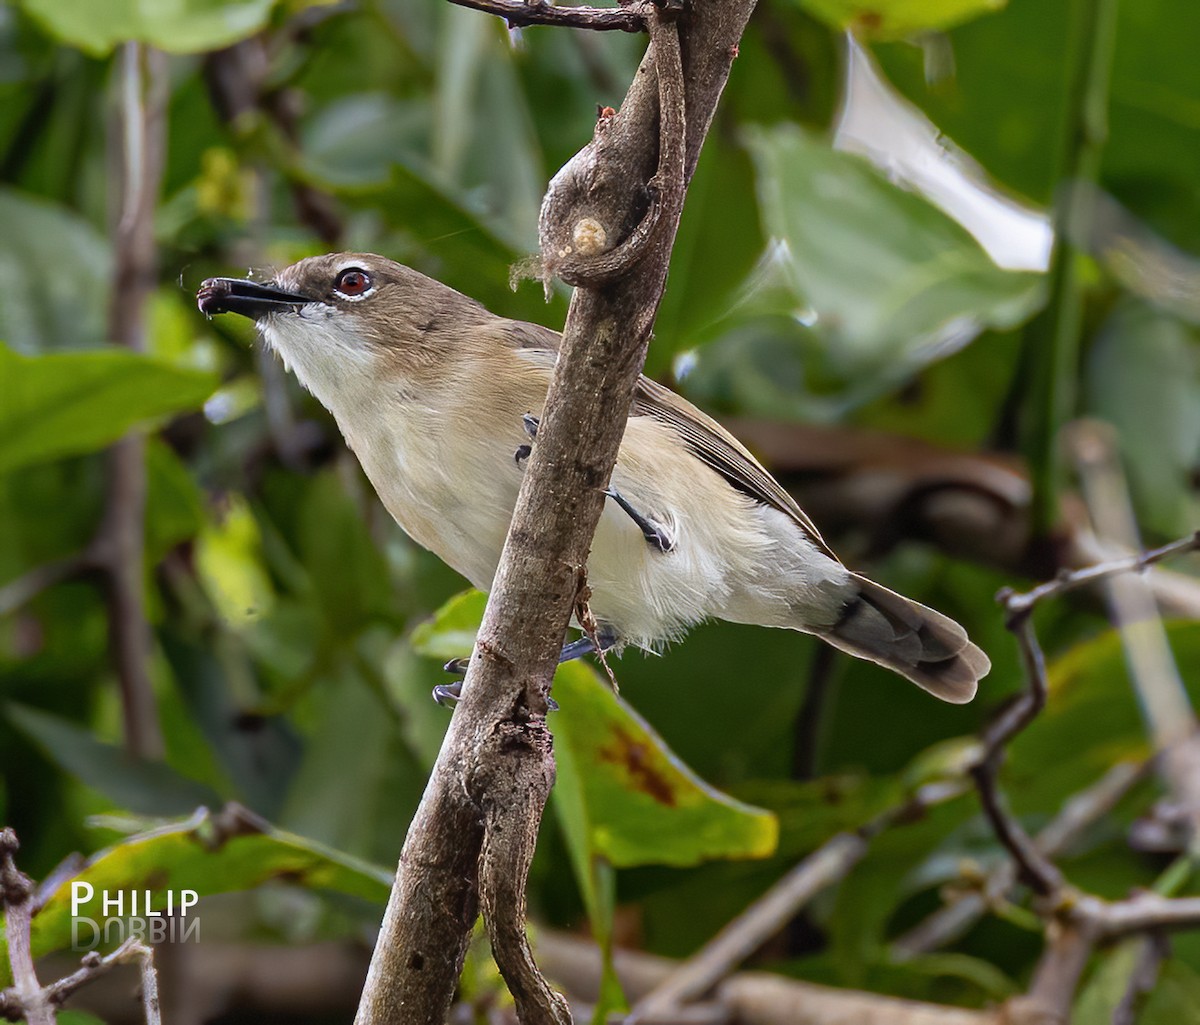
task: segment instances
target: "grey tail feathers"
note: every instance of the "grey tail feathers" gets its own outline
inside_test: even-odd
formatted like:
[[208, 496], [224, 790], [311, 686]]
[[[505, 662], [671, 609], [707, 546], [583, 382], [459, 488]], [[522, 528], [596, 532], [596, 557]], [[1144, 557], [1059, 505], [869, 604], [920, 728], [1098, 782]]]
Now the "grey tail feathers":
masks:
[[902, 675], [937, 697], [952, 703], [966, 703], [974, 697], [979, 681], [991, 668], [989, 657], [969, 640], [964, 629], [948, 617], [856, 574], [859, 593], [847, 603], [838, 622], [820, 635], [831, 644], [848, 653], [877, 663]]

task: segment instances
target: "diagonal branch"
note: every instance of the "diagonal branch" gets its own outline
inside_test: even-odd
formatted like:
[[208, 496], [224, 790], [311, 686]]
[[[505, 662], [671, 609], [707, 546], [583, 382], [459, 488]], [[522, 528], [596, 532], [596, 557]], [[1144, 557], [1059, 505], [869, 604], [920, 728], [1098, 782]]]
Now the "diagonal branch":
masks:
[[[565, 1022], [567, 1009], [541, 982], [523, 940], [524, 873], [554, 769], [545, 721], [548, 693], [560, 646], [585, 580], [587, 554], [604, 502], [602, 490], [611, 475], [663, 288], [686, 185], [731, 66], [738, 40], [753, 8], [753, 0], [706, 0], [671, 24], [656, 11], [653, 41], [618, 113], [604, 119], [603, 146], [591, 144], [553, 180], [543, 207], [542, 259], [559, 248], [551, 236], [593, 216], [614, 242], [630, 235], [645, 216], [650, 182], [663, 158], [673, 163], [677, 180], [656, 183], [663, 203], [658, 222], [635, 263], [602, 288], [578, 288], [573, 296], [553, 379], [462, 692], [420, 807], [410, 827], [356, 1019], [358, 1025], [445, 1022], [481, 897], [485, 904], [496, 957], [527, 1023]], [[659, 109], [686, 97], [686, 119]], [[678, 122], [684, 126], [681, 162], [675, 137], [663, 137]]]
[[570, 27], [600, 31], [642, 32], [646, 29], [648, 4], [633, 4], [624, 7], [604, 8], [557, 6], [544, 0], [449, 0], [454, 4], [498, 16], [504, 19], [510, 28], [543, 25]]

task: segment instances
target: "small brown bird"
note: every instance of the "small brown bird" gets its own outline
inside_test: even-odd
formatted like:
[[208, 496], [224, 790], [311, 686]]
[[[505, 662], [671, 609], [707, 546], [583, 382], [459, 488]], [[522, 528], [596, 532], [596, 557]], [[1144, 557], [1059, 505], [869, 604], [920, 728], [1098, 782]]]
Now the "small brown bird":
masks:
[[[491, 586], [557, 355], [560, 335], [546, 327], [497, 317], [475, 301], [424, 275], [375, 254], [337, 253], [301, 260], [267, 283], [227, 278], [207, 279], [198, 292], [198, 306], [206, 315], [233, 311], [254, 319], [265, 342], [331, 412], [383, 502], [402, 529], [482, 590]], [[945, 701], [969, 702], [991, 662], [953, 620], [845, 568], [795, 501], [732, 435], [685, 399], [643, 376], [638, 387], [589, 559], [588, 578], [601, 647], [656, 647], [708, 617], [813, 633], [843, 651], [888, 667]], [[586, 638], [563, 647], [564, 659], [595, 650]]]

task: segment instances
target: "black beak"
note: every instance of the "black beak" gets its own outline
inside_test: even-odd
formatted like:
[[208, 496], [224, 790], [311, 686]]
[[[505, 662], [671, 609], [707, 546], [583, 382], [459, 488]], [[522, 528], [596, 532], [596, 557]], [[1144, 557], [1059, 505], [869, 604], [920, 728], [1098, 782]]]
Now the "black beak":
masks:
[[313, 301], [307, 296], [283, 290], [270, 283], [265, 284], [243, 279], [223, 278], [211, 278], [204, 281], [197, 293], [198, 309], [207, 315], [232, 312], [256, 319], [270, 313], [304, 305]]

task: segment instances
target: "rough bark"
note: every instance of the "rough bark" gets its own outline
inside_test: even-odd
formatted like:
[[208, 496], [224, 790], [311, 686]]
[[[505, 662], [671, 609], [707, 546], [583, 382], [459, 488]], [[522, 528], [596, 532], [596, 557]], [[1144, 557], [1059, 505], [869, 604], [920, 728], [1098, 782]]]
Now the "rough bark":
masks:
[[[524, 932], [524, 875], [555, 768], [545, 719], [548, 692], [559, 649], [572, 613], [586, 597], [586, 560], [617, 451], [663, 289], [684, 194], [754, 0], [710, 0], [672, 18], [672, 11], [649, 14], [653, 41], [619, 112], [602, 120], [592, 141], [551, 183], [542, 214], [542, 257], [550, 267], [570, 256], [577, 288], [570, 306], [561, 353], [466, 681], [424, 798], [409, 830], [358, 1013], [358, 1024], [444, 1022], [450, 1005], [477, 909], [482, 898], [494, 951], [524, 1022], [569, 1021], [567, 1003], [549, 988], [533, 965]], [[579, 233], [580, 221], [595, 221], [604, 231]]]

